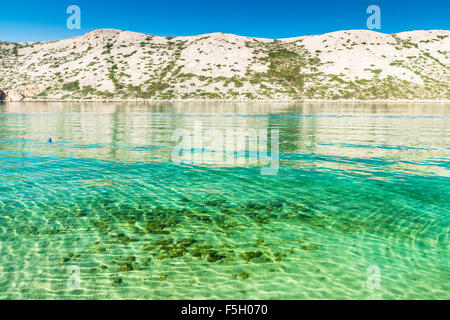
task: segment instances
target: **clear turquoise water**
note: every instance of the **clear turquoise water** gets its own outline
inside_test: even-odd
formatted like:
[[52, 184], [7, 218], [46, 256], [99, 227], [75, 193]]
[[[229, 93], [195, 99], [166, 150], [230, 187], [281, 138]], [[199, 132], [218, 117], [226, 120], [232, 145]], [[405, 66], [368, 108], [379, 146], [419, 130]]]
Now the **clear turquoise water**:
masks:
[[[0, 299], [397, 299], [449, 299], [450, 145], [450, 104], [389, 104], [264, 104], [162, 103], [158, 104], [52, 103], [0, 104]], [[280, 129], [280, 167], [277, 175], [263, 177], [258, 166], [178, 165], [171, 161], [172, 133], [179, 128], [191, 129], [200, 121], [204, 128], [235, 129]], [[67, 288], [68, 265], [80, 267], [80, 289]], [[380, 270], [380, 288], [370, 289], [367, 285], [369, 265]], [[55, 141], [51, 144], [45, 142], [49, 136]]]

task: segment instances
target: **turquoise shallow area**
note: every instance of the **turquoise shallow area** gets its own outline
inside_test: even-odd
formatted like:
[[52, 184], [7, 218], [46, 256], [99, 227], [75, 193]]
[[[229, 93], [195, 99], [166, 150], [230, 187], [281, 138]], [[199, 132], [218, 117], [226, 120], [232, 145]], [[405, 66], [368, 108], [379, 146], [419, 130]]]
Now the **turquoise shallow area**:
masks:
[[[450, 104], [354, 104], [170, 103], [149, 104], [87, 103], [19, 103], [0, 105], [0, 299], [449, 299], [450, 145]], [[261, 175], [260, 165], [228, 165], [176, 164], [170, 158], [175, 143], [171, 138], [175, 129], [193, 130], [200, 122], [204, 128], [235, 129], [280, 129], [280, 167], [277, 175]], [[80, 289], [73, 290], [67, 287], [69, 265], [80, 267]], [[380, 271], [380, 288], [370, 289], [367, 285], [373, 266]], [[45, 142], [50, 135], [54, 141], [51, 145]]]

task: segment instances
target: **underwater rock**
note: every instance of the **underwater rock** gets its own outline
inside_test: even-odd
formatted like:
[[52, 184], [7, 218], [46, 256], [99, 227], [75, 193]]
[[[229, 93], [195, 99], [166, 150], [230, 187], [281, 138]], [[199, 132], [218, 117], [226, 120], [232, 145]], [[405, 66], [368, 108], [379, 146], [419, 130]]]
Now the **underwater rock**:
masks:
[[173, 243], [173, 239], [167, 238], [169, 239], [164, 239], [155, 241], [154, 244], [157, 245], [169, 245]]
[[221, 243], [220, 245], [225, 248], [234, 248], [237, 247], [227, 242], [221, 242]]
[[316, 250], [318, 249], [318, 245], [316, 244], [310, 243], [312, 244], [305, 245], [307, 246], [302, 246], [301, 249], [304, 250]]
[[263, 254], [263, 252], [261, 251], [254, 251], [256, 252], [251, 251], [247, 251], [242, 254], [242, 257], [247, 261], [248, 261], [255, 258], [261, 257]]
[[26, 231], [27, 234], [35, 234], [33, 235], [39, 234], [38, 229], [37, 227], [33, 226], [29, 227]]
[[169, 234], [169, 231], [165, 230], [164, 230], [167, 226], [168, 225], [158, 222], [148, 222], [146, 228], [147, 232], [154, 234]]
[[88, 211], [83, 209], [78, 208], [76, 212], [74, 214], [75, 216], [82, 217], [88, 216]]
[[184, 239], [179, 242], [180, 245], [184, 247], [188, 247], [189, 246], [196, 242], [196, 240], [195, 239], [187, 238], [189, 239]]
[[167, 246], [168, 245], [163, 245], [162, 247], [161, 245], [159, 252], [167, 252], [171, 250], [171, 247]]
[[221, 199], [208, 199], [210, 200], [206, 200], [205, 203], [206, 206], [210, 206], [214, 207], [219, 206], [227, 202], [225, 201], [227, 200]]
[[114, 284], [118, 284], [122, 283], [122, 278], [114, 278], [113, 282]]
[[222, 208], [219, 212], [224, 215], [232, 215], [236, 213], [237, 212], [235, 212], [229, 208]]
[[137, 242], [138, 240], [130, 238], [126, 236], [122, 238], [120, 238], [118, 239], [122, 242]]
[[263, 215], [265, 216], [254, 216], [254, 221], [257, 223], [262, 224], [266, 224], [270, 222], [271, 216], [267, 215]]
[[134, 270], [132, 264], [130, 263], [125, 263], [121, 265], [120, 265], [118, 269], [119, 272], [123, 272], [132, 271]]
[[211, 250], [208, 252], [207, 261], [210, 262], [216, 262], [225, 258], [226, 256], [222, 254], [218, 253], [218, 251], [216, 250]]
[[312, 219], [313, 217], [309, 215], [305, 214], [298, 214], [295, 216], [299, 219], [304, 220]]
[[266, 208], [266, 206], [264, 206], [264, 205], [252, 202], [249, 202], [245, 203], [245, 208], [256, 210], [261, 210]]
[[60, 232], [60, 230], [55, 227], [51, 227], [49, 228], [41, 231], [41, 234], [48, 235], [56, 234]]
[[194, 215], [193, 218], [197, 219], [197, 220], [202, 222], [211, 223], [212, 221], [212, 220], [209, 216], [203, 215]]
[[232, 250], [228, 250], [227, 253], [228, 253], [227, 257], [235, 257], [236, 255], [234, 251]]
[[186, 250], [182, 249], [174, 249], [170, 251], [169, 252], [169, 256], [172, 258], [183, 256], [186, 252]]
[[74, 255], [73, 253], [69, 253], [59, 261], [61, 262], [59, 263], [64, 263], [70, 261], [72, 257], [73, 259]]
[[202, 251], [198, 249], [194, 249], [194, 250], [190, 252], [192, 256], [197, 257], [201, 257], [202, 255]]
[[245, 272], [241, 272], [237, 274], [233, 274], [232, 277], [234, 279], [238, 278], [242, 280], [245, 279], [249, 278], [249, 274]]
[[276, 208], [281, 208], [283, 207], [283, 203], [280, 201], [271, 201], [270, 204], [271, 207]]
[[137, 239], [133, 239], [127, 236], [123, 233], [118, 233], [117, 236], [118, 240], [122, 242], [135, 242], [139, 241]]

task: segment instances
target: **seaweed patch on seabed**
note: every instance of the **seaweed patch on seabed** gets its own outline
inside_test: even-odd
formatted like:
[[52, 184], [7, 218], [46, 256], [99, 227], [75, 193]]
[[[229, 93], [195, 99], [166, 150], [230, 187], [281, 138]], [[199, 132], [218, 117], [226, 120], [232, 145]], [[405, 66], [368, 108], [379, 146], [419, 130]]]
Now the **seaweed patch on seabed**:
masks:
[[[273, 226], [273, 222], [288, 222], [311, 228], [326, 228], [333, 232], [351, 233], [360, 232], [377, 232], [370, 221], [360, 221], [344, 216], [343, 212], [330, 211], [310, 202], [299, 203], [277, 200], [253, 202], [247, 201], [236, 204], [216, 195], [212, 195], [199, 201], [183, 197], [176, 203], [179, 207], [159, 207], [143, 203], [132, 205], [105, 199], [90, 200], [88, 206], [81, 203], [70, 210], [53, 208], [47, 208], [46, 216], [63, 227], [24, 226], [16, 231], [30, 237], [44, 235], [62, 236], [79, 230], [81, 225], [86, 234], [96, 235], [87, 250], [77, 252], [75, 242], [73, 252], [62, 252], [58, 261], [62, 264], [82, 264], [84, 255], [96, 254], [100, 264], [90, 270], [94, 273], [103, 271], [121, 273], [149, 269], [153, 263], [169, 259], [181, 259], [188, 257], [207, 263], [219, 264], [225, 262], [237, 262], [244, 266], [249, 263], [268, 264], [283, 263], [295, 250], [314, 251], [322, 249], [319, 244], [310, 242], [301, 233], [295, 241], [285, 241], [279, 238], [274, 241], [255, 237], [255, 234], [262, 234], [279, 231], [280, 225]], [[110, 255], [111, 251], [130, 246], [141, 249], [135, 250], [131, 256], [127, 250], [121, 251], [123, 255]], [[235, 279], [247, 279], [250, 275], [246, 272], [232, 275]], [[122, 278], [113, 278], [114, 284], [121, 284]], [[270, 271], [275, 272], [275, 266], [268, 265]], [[168, 275], [160, 275], [163, 281]], [[247, 232], [258, 230], [263, 232]]]
[[[279, 237], [257, 238], [257, 234], [265, 234], [282, 231], [283, 222], [309, 228], [327, 229], [331, 232], [350, 234], [361, 232], [378, 233], [382, 232], [384, 236], [411, 236], [411, 229], [399, 230], [389, 219], [389, 215], [381, 214], [364, 219], [351, 213], [362, 209], [352, 207], [341, 202], [325, 207], [318, 202], [306, 201], [302, 203], [284, 200], [246, 201], [236, 204], [216, 195], [210, 195], [199, 201], [184, 196], [180, 198], [169, 207], [160, 207], [149, 204], [143, 197], [139, 204], [128, 204], [106, 199], [90, 199], [85, 203], [77, 203], [70, 209], [47, 205], [45, 217], [54, 222], [50, 225], [30, 226], [25, 223], [17, 230], [16, 237], [28, 236], [62, 237], [67, 234], [90, 235], [91, 242], [88, 248], [77, 251], [76, 240], [72, 240], [74, 249], [70, 252], [63, 250], [58, 260], [60, 264], [82, 264], [86, 255], [96, 255], [97, 265], [91, 268], [91, 273], [104, 272], [122, 274], [134, 271], [149, 270], [154, 263], [170, 259], [196, 259], [204, 263], [219, 264], [233, 261], [243, 266], [249, 263], [263, 264], [267, 262], [269, 271], [274, 272], [280, 264], [297, 250], [305, 252], [320, 251], [323, 245], [311, 242], [310, 238], [299, 233], [297, 240], [286, 240]], [[235, 279], [245, 280], [251, 276], [247, 271], [230, 275]], [[395, 205], [379, 205], [378, 210], [396, 210]], [[115, 285], [122, 283], [122, 277], [117, 277], [112, 280]], [[164, 280], [169, 276], [162, 274], [159, 279]], [[122, 254], [110, 254], [118, 249]], [[376, 206], [378, 202], [370, 203], [370, 207]], [[409, 214], [399, 210], [398, 214]], [[133, 247], [132, 251], [126, 250], [129, 246]]]
[[[245, 247], [252, 247], [252, 250], [243, 250], [227, 240], [232, 234], [240, 232], [240, 228], [250, 226], [262, 228], [273, 219], [278, 219], [284, 204], [280, 202], [271, 202], [266, 205], [248, 202], [240, 206], [229, 205], [225, 199], [215, 197], [206, 199], [202, 204], [198, 204], [194, 207], [177, 209], [160, 207], [146, 208], [144, 206], [136, 207], [120, 204], [114, 204], [107, 207], [107, 211], [100, 217], [90, 220], [90, 224], [98, 231], [108, 234], [113, 244], [139, 241], [142, 245], [142, 251], [148, 252], [153, 260], [174, 259], [187, 255], [212, 263], [227, 261], [241, 260], [247, 263], [251, 261], [260, 263], [275, 261], [280, 262], [285, 253], [277, 252], [275, 245], [266, 244], [263, 239], [250, 240]], [[128, 261], [120, 264], [119, 271], [130, 271], [135, 270], [135, 261]], [[192, 236], [180, 238], [177, 234], [180, 229], [191, 232]], [[208, 231], [220, 236], [213, 241], [204, 236]], [[129, 233], [114, 231], [118, 229], [123, 230], [122, 225], [128, 226]], [[186, 198], [182, 198], [179, 202], [186, 203], [192, 202]], [[103, 241], [97, 245], [104, 245], [106, 241]], [[193, 230], [188, 226], [196, 226]]]
[[[60, 238], [70, 235], [77, 236], [68, 241], [73, 241], [72, 249], [66, 249], [57, 253], [59, 264], [74, 264], [82, 266], [87, 255], [95, 255], [97, 264], [90, 269], [92, 273], [105, 272], [118, 274], [112, 280], [114, 285], [119, 285], [123, 280], [120, 275], [128, 272], [149, 270], [154, 263], [169, 259], [194, 259], [204, 263], [219, 264], [229, 262], [236, 262], [244, 267], [249, 263], [260, 264], [269, 263], [269, 270], [275, 273], [276, 265], [289, 257], [293, 252], [292, 242], [284, 243], [282, 239], [275, 241], [260, 238], [256, 235], [266, 232], [275, 232], [272, 222], [295, 218], [299, 215], [305, 215], [304, 219], [314, 219], [307, 217], [306, 207], [278, 200], [263, 202], [247, 201], [239, 204], [231, 203], [223, 198], [213, 195], [198, 201], [182, 197], [176, 203], [179, 207], [160, 207], [144, 204], [127, 204], [105, 199], [90, 200], [85, 203], [76, 203], [71, 209], [47, 206], [45, 216], [53, 225], [33, 226], [22, 225], [16, 236], [33, 237], [40, 237], [45, 234]], [[295, 243], [300, 250], [320, 250], [317, 244], [299, 241]], [[252, 276], [250, 271], [230, 274], [233, 279], [244, 280]], [[76, 240], [84, 237], [83, 241], [89, 241], [90, 245], [77, 246]], [[163, 274], [159, 279], [164, 280], [168, 276]], [[264, 232], [249, 232], [247, 230], [259, 230]], [[126, 250], [131, 245], [134, 250]]]

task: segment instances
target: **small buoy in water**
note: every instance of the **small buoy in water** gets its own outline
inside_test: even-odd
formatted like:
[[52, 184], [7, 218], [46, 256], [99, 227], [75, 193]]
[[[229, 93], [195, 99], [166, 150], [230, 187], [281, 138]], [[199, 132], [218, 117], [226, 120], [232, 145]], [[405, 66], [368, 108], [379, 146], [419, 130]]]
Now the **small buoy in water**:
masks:
[[49, 137], [47, 140], [48, 143], [52, 143], [52, 138]]

